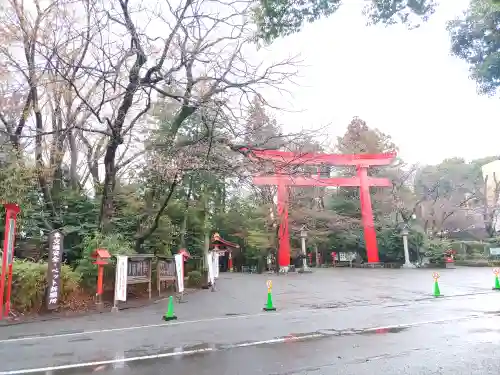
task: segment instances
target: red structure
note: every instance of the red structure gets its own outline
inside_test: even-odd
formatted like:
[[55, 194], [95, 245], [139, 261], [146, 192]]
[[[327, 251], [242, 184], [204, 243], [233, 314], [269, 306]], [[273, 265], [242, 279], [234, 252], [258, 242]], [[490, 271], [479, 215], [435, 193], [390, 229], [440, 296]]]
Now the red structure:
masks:
[[233, 272], [232, 255], [232, 249], [239, 248], [238, 244], [228, 241], [222, 238], [219, 233], [215, 232], [212, 237], [212, 245], [213, 251], [220, 252], [218, 253], [223, 254], [228, 253], [228, 268], [229, 272]]
[[[3, 316], [8, 317], [10, 312], [10, 306], [12, 283], [13, 262], [14, 256], [15, 230], [16, 226], [17, 216], [20, 211], [20, 207], [17, 204], [7, 203], [2, 205], [4, 206], [6, 213], [4, 240], [0, 278], [0, 319], [1, 321]], [[4, 308], [4, 293], [5, 295], [5, 311]], [[7, 281], [7, 285], [5, 285], [5, 281]]]
[[[370, 263], [378, 263], [379, 259], [370, 194], [370, 187], [388, 187], [393, 186], [388, 178], [377, 178], [368, 176], [368, 168], [376, 166], [388, 166], [395, 157], [395, 153], [375, 154], [356, 154], [352, 155], [340, 154], [299, 153], [270, 150], [243, 149], [250, 157], [266, 161], [271, 161], [274, 165], [276, 172], [271, 176], [258, 176], [253, 178], [255, 185], [277, 185], [278, 199], [278, 213], [280, 220], [278, 263], [281, 269], [290, 265], [290, 248], [288, 222], [288, 186], [315, 186], [324, 187], [328, 186], [355, 187], [360, 187], [360, 201], [368, 261]], [[293, 176], [285, 170], [292, 165], [320, 165], [355, 166], [357, 173], [356, 177], [338, 178], [326, 178], [302, 176], [298, 177]]]
[[93, 264], [97, 265], [98, 269], [98, 274], [96, 292], [96, 305], [101, 308], [103, 303], [102, 298], [103, 291], [104, 271], [104, 266], [108, 264], [111, 257], [110, 253], [105, 249], [97, 249], [90, 255], [94, 260]]

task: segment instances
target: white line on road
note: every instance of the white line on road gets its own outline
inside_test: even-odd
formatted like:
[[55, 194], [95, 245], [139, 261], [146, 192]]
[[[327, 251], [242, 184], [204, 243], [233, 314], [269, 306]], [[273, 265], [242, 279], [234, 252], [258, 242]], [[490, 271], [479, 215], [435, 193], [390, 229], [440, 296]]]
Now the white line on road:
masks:
[[[160, 359], [172, 357], [185, 356], [210, 352], [215, 352], [220, 349], [214, 348], [199, 348], [201, 349], [172, 352], [133, 357], [121, 359], [113, 359], [100, 361], [76, 363], [72, 364], [48, 367], [8, 371], [4, 372], [0, 372], [0, 375], [10, 375], [27, 374], [56, 371], [88, 367], [94, 367], [106, 365], [112, 365], [118, 363], [123, 363], [132, 362], [155, 359]], [[266, 340], [252, 342], [233, 345], [232, 348], [238, 348], [268, 344], [274, 344], [295, 341], [299, 341], [323, 337], [326, 335], [320, 334], [311, 334], [298, 337], [292, 336]]]
[[[186, 356], [203, 353], [214, 352], [224, 350], [215, 348], [202, 348], [194, 350], [181, 350], [173, 352], [124, 358], [116, 358], [108, 360], [89, 362], [84, 362], [55, 366], [15, 370], [0, 372], [0, 375], [15, 375], [57, 371], [71, 369], [90, 367], [95, 367], [120, 363], [122, 364], [130, 362], [135, 362], [154, 359], [160, 359], [174, 357]], [[435, 324], [474, 319], [482, 317], [487, 318], [493, 318], [493, 315], [479, 314], [473, 314], [459, 317], [423, 321], [403, 324], [374, 327], [358, 330], [357, 333], [362, 332], [371, 332], [379, 330], [399, 328], [407, 328], [425, 325]], [[288, 342], [294, 342], [318, 338], [322, 338], [330, 336], [329, 334], [319, 333], [297, 336], [289, 336], [265, 340], [255, 341], [231, 345], [229, 348], [240, 348], [264, 345], [269, 344], [276, 344]]]
[[270, 317], [288, 315], [307, 312], [312, 313], [322, 313], [322, 311], [317, 309], [311, 310], [295, 310], [279, 312], [250, 314], [246, 315], [241, 315], [218, 317], [194, 320], [169, 322], [155, 324], [125, 327], [102, 329], [77, 332], [65, 333], [50, 335], [42, 335], [22, 337], [0, 340], [0, 343], [10, 343], [26, 341], [40, 340], [61, 338], [85, 335], [91, 335], [105, 333], [127, 331], [162, 327], [167, 326], [176, 326], [190, 324], [210, 322], [231, 320], [240, 319], [248, 319], [266, 316]]
[[[94, 330], [90, 330], [78, 332], [60, 333], [49, 335], [38, 335], [21, 337], [6, 339], [0, 339], [0, 344], [7, 344], [26, 341], [45, 340], [71, 337], [129, 331], [155, 328], [171, 326], [177, 326], [189, 324], [206, 323], [221, 321], [247, 319], [259, 318], [264, 316], [269, 317], [273, 317], [305, 313], [320, 314], [330, 313], [333, 311], [344, 311], [360, 307], [358, 306], [350, 306], [334, 309], [303, 309], [284, 311], [273, 312], [271, 313], [267, 312], [252, 314], [246, 314], [230, 316], [217, 317], [202, 319], [182, 321], [168, 322], [154, 324], [133, 326], [127, 327], [107, 328]], [[417, 301], [415, 304], [422, 304], [431, 303], [434, 299]], [[399, 305], [393, 305], [389, 304], [381, 307], [396, 307]], [[456, 297], [456, 295], [452, 295], [451, 297]]]

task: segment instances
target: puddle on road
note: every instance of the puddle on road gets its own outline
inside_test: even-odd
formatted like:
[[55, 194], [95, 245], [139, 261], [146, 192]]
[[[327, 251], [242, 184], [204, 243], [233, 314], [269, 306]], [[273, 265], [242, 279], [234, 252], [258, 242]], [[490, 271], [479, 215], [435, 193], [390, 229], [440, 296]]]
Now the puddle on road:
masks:
[[500, 311], [486, 311], [488, 312], [484, 312], [484, 314], [489, 315], [493, 315], [500, 316]]
[[486, 333], [484, 334], [491, 333], [500, 333], [500, 329], [490, 328], [486, 328], [477, 328], [469, 329], [468, 332], [471, 333]]
[[70, 339], [67, 341], [73, 343], [77, 342], [81, 342], [92, 341], [93, 339], [93, 338], [86, 336], [88, 337], [83, 336], [85, 337], [78, 337]]
[[399, 333], [405, 331], [409, 329], [409, 327], [405, 327], [403, 326], [401, 327], [397, 327], [381, 328], [366, 330], [360, 333], [360, 334], [365, 335], [373, 335], [382, 334], [395, 333]]
[[[27, 334], [13, 335], [7, 337], [7, 340], [15, 340], [31, 338], [39, 338], [37, 337], [43, 338], [48, 336], [52, 336], [55, 334], [51, 333], [35, 333], [31, 334]], [[57, 332], [57, 335], [65, 335], [78, 334], [83, 332], [85, 331], [78, 329], [80, 330], [62, 330]]]
[[339, 302], [338, 303], [334, 303], [314, 304], [304, 304], [299, 306], [303, 308], [316, 309], [330, 309], [343, 308], [348, 307], [348, 304]]
[[[174, 357], [175, 353], [186, 353], [185, 355], [192, 355], [203, 354], [221, 350], [224, 349], [222, 345], [218, 345], [209, 343], [198, 343], [198, 344], [183, 346], [163, 348], [154, 348], [151, 346], [143, 346], [129, 350], [123, 352], [125, 358], [137, 357], [144, 356], [157, 356], [164, 355], [168, 356], [170, 354]], [[182, 355], [180, 354], [176, 357], [182, 357]]]
[[57, 352], [53, 354], [53, 357], [69, 357], [74, 356], [75, 353], [73, 352]]
[[[52, 375], [98, 373], [103, 371], [110, 372], [118, 371], [127, 368], [131, 369], [135, 368], [139, 371], [142, 366], [147, 366], [154, 363], [168, 363], [168, 361], [184, 360], [186, 358], [197, 358], [212, 355], [218, 352], [247, 347], [259, 347], [263, 348], [277, 344], [288, 345], [295, 345], [301, 343], [337, 337], [361, 335], [371, 335], [395, 333], [403, 332], [411, 327], [399, 326], [398, 327], [378, 328], [371, 328], [359, 330], [350, 329], [340, 330], [328, 329], [310, 332], [291, 333], [285, 336], [277, 337], [273, 339], [260, 341], [244, 341], [225, 345], [201, 342], [193, 345], [189, 345], [174, 347], [165, 347], [161, 348], [148, 345], [140, 346], [136, 348], [118, 353], [114, 359], [108, 358], [95, 358], [93, 362], [97, 364], [76, 369], [63, 369], [53, 371]], [[71, 355], [69, 353], [58, 353], [54, 356], [62, 357]]]

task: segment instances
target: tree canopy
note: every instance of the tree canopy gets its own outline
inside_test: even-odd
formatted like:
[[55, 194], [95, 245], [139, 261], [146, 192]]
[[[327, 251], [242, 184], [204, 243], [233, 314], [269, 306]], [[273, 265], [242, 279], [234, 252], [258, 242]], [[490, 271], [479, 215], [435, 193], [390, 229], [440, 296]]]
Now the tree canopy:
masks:
[[448, 29], [450, 33], [452, 46], [452, 53], [467, 62], [470, 67], [471, 78], [477, 83], [478, 91], [483, 94], [491, 95], [496, 94], [500, 84], [500, 2], [497, 0], [472, 0], [468, 9], [463, 16], [454, 20], [449, 22]]
[[[305, 24], [314, 22], [324, 17], [328, 17], [337, 11], [342, 4], [342, 0], [308, 0], [299, 2], [288, 0], [260, 0], [258, 6], [254, 9], [256, 22], [258, 27], [258, 37], [266, 42], [271, 42], [277, 38], [293, 34], [300, 31]], [[419, 22], [426, 21], [435, 10], [436, 4], [434, 0], [368, 0], [363, 12], [371, 24], [382, 24], [389, 25], [397, 23], [403, 23], [412, 26], [418, 26]]]

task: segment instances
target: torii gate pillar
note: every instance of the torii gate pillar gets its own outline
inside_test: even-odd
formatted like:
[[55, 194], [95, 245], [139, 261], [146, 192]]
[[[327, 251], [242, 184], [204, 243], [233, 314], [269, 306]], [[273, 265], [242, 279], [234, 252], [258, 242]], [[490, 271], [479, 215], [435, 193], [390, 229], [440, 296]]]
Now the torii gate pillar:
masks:
[[277, 205], [279, 221], [279, 231], [278, 236], [279, 240], [278, 263], [280, 270], [287, 270], [290, 264], [290, 240], [288, 222], [288, 198], [289, 196], [287, 186], [283, 183], [279, 182], [277, 188]]

